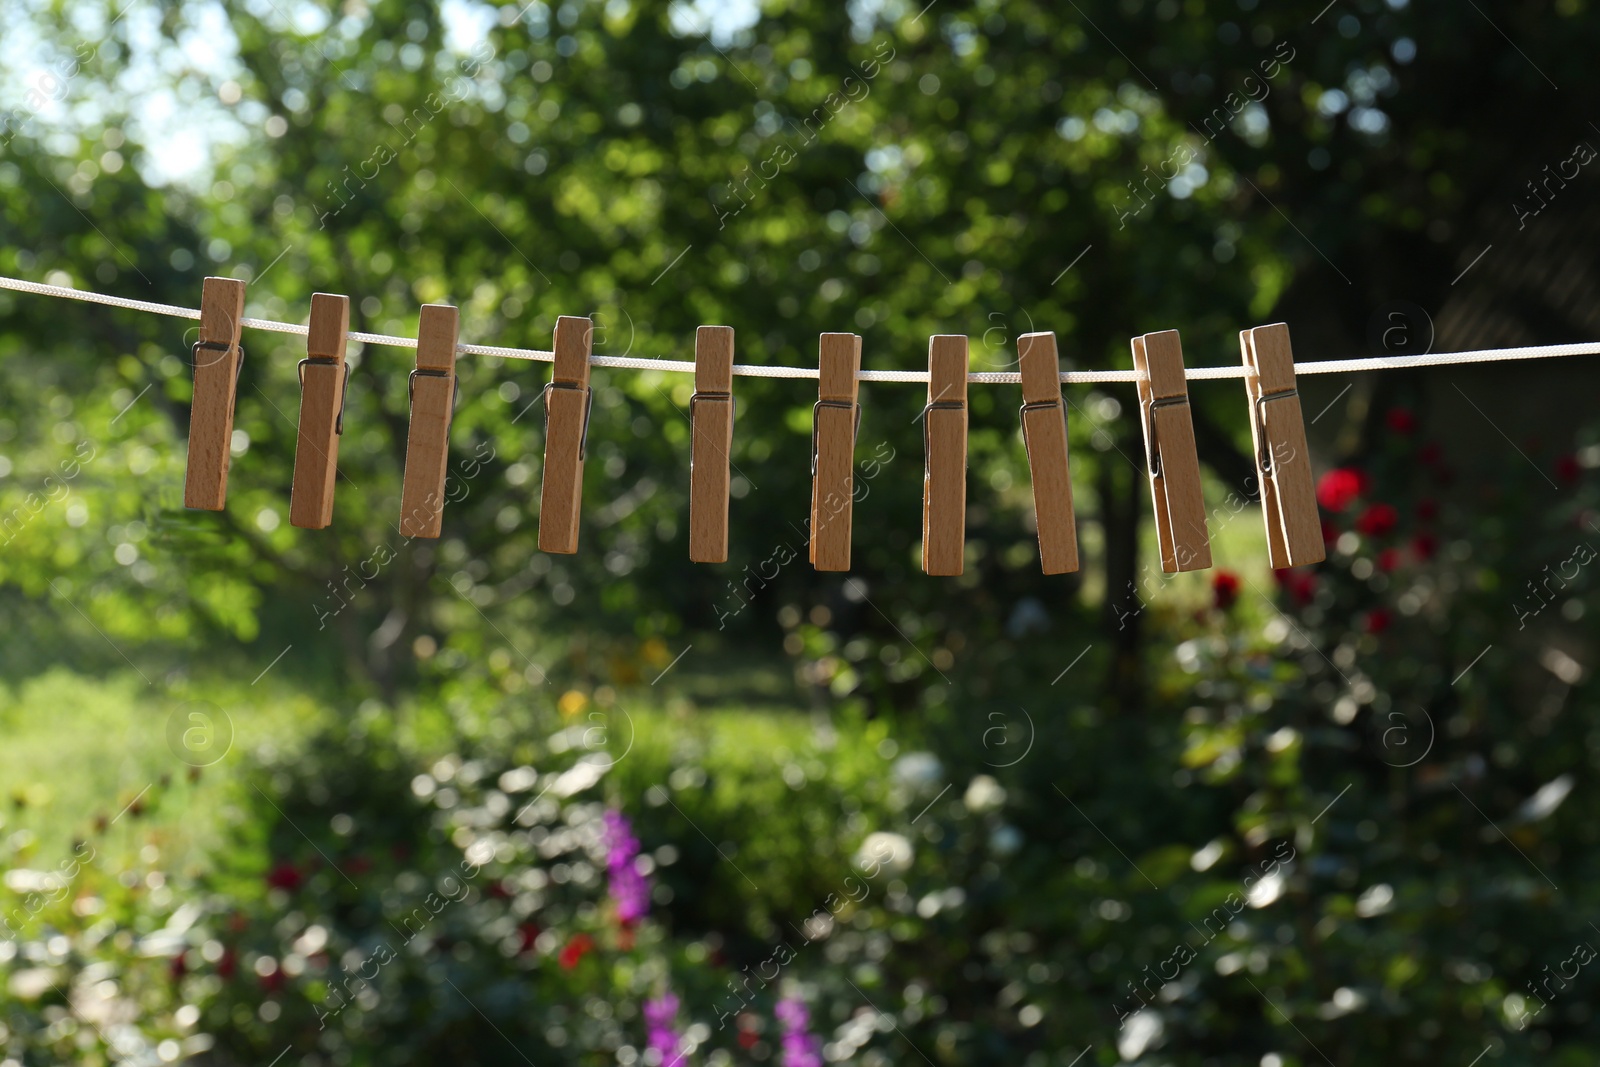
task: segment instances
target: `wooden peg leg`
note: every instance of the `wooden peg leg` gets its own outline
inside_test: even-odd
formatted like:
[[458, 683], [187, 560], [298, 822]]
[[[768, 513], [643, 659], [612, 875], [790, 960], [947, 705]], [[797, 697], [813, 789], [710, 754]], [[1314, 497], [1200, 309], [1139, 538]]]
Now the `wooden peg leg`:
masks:
[[848, 571], [850, 564], [853, 503], [853, 463], [857, 421], [861, 339], [857, 334], [823, 333], [819, 343], [819, 400], [814, 410], [813, 461], [813, 488], [811, 512], [810, 560], [818, 571]]
[[1326, 553], [1317, 506], [1313, 476], [1301, 405], [1298, 397], [1290, 339], [1287, 325], [1282, 323], [1241, 331], [1242, 353], [1247, 370], [1246, 387], [1252, 414], [1251, 423], [1269, 545], [1269, 561], [1275, 569], [1321, 562]]
[[728, 556], [728, 535], [730, 460], [734, 411], [731, 389], [734, 352], [734, 330], [723, 326], [700, 326], [696, 334], [695, 391], [691, 400], [692, 438], [690, 504], [690, 557], [692, 562], [725, 562]]
[[347, 372], [346, 352], [350, 302], [346, 296], [318, 293], [312, 297], [307, 343], [308, 357], [299, 365], [302, 391], [290, 509], [290, 524], [304, 529], [322, 529], [331, 524]]
[[1146, 380], [1141, 380], [1141, 413], [1146, 432], [1147, 450], [1151, 452], [1151, 486], [1164, 569], [1169, 572], [1207, 569], [1212, 565], [1206, 514], [1178, 331], [1161, 331], [1135, 339], [1134, 352], [1135, 365], [1146, 372]]
[[419, 324], [416, 370], [412, 371], [410, 417], [401, 508], [400, 533], [406, 537], [438, 538], [442, 528], [449, 435], [455, 392], [455, 364], [459, 317], [455, 306], [431, 304], [422, 306]]
[[586, 435], [591, 396], [589, 363], [592, 339], [592, 321], [586, 317], [559, 316], [554, 334], [554, 363], [552, 379], [545, 392], [547, 423], [539, 521], [539, 547], [543, 552], [569, 554], [577, 552]]
[[1080, 568], [1070, 473], [1065, 405], [1062, 401], [1059, 361], [1054, 333], [1023, 334], [1018, 343], [1019, 367], [1024, 405], [1020, 411], [1032, 485], [1041, 564], [1044, 574], [1071, 573]]
[[967, 403], [968, 337], [961, 335], [938, 335], [930, 339], [928, 403], [924, 413], [925, 461], [923, 524], [923, 566], [926, 574], [946, 576], [960, 575], [963, 570], [968, 428]]
[[237, 381], [243, 354], [239, 344], [246, 283], [235, 279], [208, 276], [203, 283], [199, 337], [193, 351], [194, 379], [184, 497], [185, 508], [219, 511], [225, 507], [227, 483], [230, 464]]

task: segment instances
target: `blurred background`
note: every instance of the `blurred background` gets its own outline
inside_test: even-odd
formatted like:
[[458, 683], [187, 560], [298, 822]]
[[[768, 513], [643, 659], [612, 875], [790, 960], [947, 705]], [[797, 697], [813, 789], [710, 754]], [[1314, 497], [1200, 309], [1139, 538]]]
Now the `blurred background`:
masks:
[[[923, 389], [864, 383], [852, 573], [815, 573], [805, 550], [813, 383], [739, 377], [728, 564], [687, 562], [690, 375], [596, 368], [579, 554], [537, 552], [545, 364], [463, 355], [442, 537], [411, 542], [396, 532], [412, 352], [354, 344], [333, 527], [312, 533], [288, 525], [302, 341], [247, 329], [226, 512], [182, 510], [191, 374], [183, 320], [0, 292], [0, 851], [0, 1066], [43, 1064], [1026, 1064], [1591, 1064], [1600, 1053], [1596, 821], [1595, 546], [1600, 543], [1600, 378], [1587, 358], [1301, 378], [1329, 560], [1290, 572], [1268, 569], [1241, 382], [1192, 386], [1216, 567], [1170, 579], [1159, 571], [1132, 386], [1066, 388], [1082, 570], [1041, 576], [1015, 386], [973, 386], [965, 574], [934, 580], [919, 568]], [[0, 274], [196, 308], [206, 274], [247, 280], [247, 315], [303, 323], [314, 290], [350, 295], [353, 328], [413, 336], [422, 302], [458, 304], [462, 341], [547, 349], [557, 315], [593, 315], [596, 354], [690, 359], [697, 325], [732, 325], [739, 362], [815, 366], [820, 331], [859, 332], [867, 369], [922, 369], [930, 334], [967, 333], [975, 371], [1012, 368], [1020, 333], [1055, 330], [1067, 368], [1127, 368], [1130, 335], [1179, 328], [1190, 366], [1236, 365], [1239, 329], [1286, 320], [1299, 361], [1591, 340], [1600, 332], [1592, 72], [1600, 25], [1587, 0], [1432, 6], [1397, 0], [1235, 0], [607, 2], [6, 0], [0, 68]]]

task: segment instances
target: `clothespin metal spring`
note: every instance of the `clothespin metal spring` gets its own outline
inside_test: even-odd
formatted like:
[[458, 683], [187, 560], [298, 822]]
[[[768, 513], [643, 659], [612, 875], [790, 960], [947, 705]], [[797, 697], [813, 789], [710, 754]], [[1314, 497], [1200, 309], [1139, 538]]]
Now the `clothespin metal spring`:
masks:
[[1031, 459], [1031, 446], [1027, 416], [1030, 411], [1056, 410], [1060, 412], [1064, 422], [1066, 417], [1065, 407], [1058, 399], [1024, 403], [1019, 410], [1019, 415], [1026, 456]]
[[1159, 445], [1154, 415], [1157, 408], [1171, 406], [1188, 406], [1188, 396], [1170, 396], [1159, 398], [1153, 398], [1145, 404], [1147, 416], [1145, 424], [1146, 430], [1146, 446], [1151, 476], [1159, 476], [1161, 472]]
[[[350, 364], [343, 361], [344, 373], [344, 380], [340, 395], [340, 408], [335, 421], [335, 434], [342, 436], [343, 421], [348, 394], [348, 387], [350, 372]], [[304, 372], [307, 365], [330, 366], [338, 365], [341, 361], [327, 357], [307, 357], [300, 360], [297, 367], [297, 372], [300, 386], [304, 390], [305, 380]], [[414, 393], [414, 383], [409, 391]]]
[[939, 401], [927, 403], [914, 421], [920, 420], [923, 424], [925, 453], [931, 449], [930, 421], [927, 417], [931, 411], [944, 409], [960, 411], [964, 411], [968, 405], [963, 401]]
[[700, 402], [729, 402], [733, 404], [734, 419], [737, 419], [738, 408], [737, 399], [731, 392], [723, 391], [697, 390], [692, 394], [690, 402], [690, 416], [693, 420], [696, 405]]
[[245, 359], [245, 350], [243, 344], [230, 344], [225, 342], [195, 341], [192, 348], [192, 365], [198, 366], [199, 351], [203, 349], [225, 353], [231, 349], [238, 349], [239, 358], [235, 368], [235, 386], [237, 386]]
[[[454, 410], [459, 401], [459, 391], [456, 387], [454, 371], [435, 370], [423, 368], [416, 368], [411, 371], [408, 377], [408, 400], [414, 400], [416, 380], [418, 376], [443, 378], [451, 380], [451, 411], [446, 423], [446, 438], [453, 423]], [[346, 378], [348, 381], [348, 363], [346, 369]], [[341, 424], [342, 422], [342, 406], [341, 408]]]
[[819, 453], [819, 438], [818, 425], [820, 409], [824, 407], [847, 409], [853, 409], [855, 422], [852, 437], [858, 437], [862, 411], [860, 403], [841, 400], [819, 399], [813, 406], [813, 428], [811, 458], [811, 477], [816, 478]]
[[1263, 445], [1257, 457], [1261, 474], [1265, 475], [1271, 472], [1272, 468], [1271, 450], [1266, 432], [1262, 408], [1264, 404], [1273, 400], [1298, 398], [1298, 389], [1291, 389], [1256, 398], [1252, 406], [1252, 417], [1257, 430], [1257, 438]]
[[579, 445], [578, 458], [580, 462], [586, 459], [587, 437], [594, 396], [592, 387], [553, 380], [546, 385], [542, 393], [545, 410], [544, 424], [546, 437], [548, 438], [549, 426], [549, 396], [552, 389], [582, 390], [586, 395], [586, 404]]

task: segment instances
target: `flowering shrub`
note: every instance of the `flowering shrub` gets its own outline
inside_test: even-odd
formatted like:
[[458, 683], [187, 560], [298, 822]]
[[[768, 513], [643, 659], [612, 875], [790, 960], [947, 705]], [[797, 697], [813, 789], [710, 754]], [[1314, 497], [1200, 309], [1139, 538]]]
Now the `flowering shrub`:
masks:
[[809, 1013], [804, 1002], [796, 997], [780, 1000], [775, 1009], [775, 1014], [782, 1027], [783, 1035], [782, 1039], [783, 1053], [781, 1061], [782, 1067], [822, 1067], [820, 1043], [816, 1037], [809, 1032]]
[[627, 1067], [929, 1063], [1215, 1062], [1221, 1049], [1244, 1062], [1464, 1063], [1495, 1045], [1524, 1063], [1552, 1054], [1587, 1063], [1600, 1046], [1578, 976], [1556, 980], [1583, 933], [1567, 920], [1600, 904], [1585, 874], [1596, 833], [1576, 795], [1599, 748], [1590, 652], [1600, 637], [1588, 566], [1600, 552], [1600, 446], [1580, 441], [1577, 480], [1550, 496], [1542, 479], [1492, 478], [1455, 490], [1413, 429], [1346, 474], [1326, 565], [1281, 572], [1276, 593], [1242, 575], [1215, 573], [1208, 607], [1152, 611], [1151, 704], [1144, 714], [1105, 715], [1071, 660], [1030, 684], [1019, 667], [978, 687], [954, 673], [947, 696], [914, 721], [648, 710], [623, 715], [615, 694], [562, 693], [554, 730], [529, 720], [512, 697], [490, 703], [495, 731], [443, 730], [453, 749], [421, 754], [388, 734], [382, 717], [358, 716], [292, 752], [259, 755], [235, 797], [234, 835], [199, 885], [174, 886], [152, 860], [129, 866], [83, 852], [55, 873], [31, 869], [24, 840], [10, 838], [5, 1055], [22, 1062], [154, 1062], [191, 1055], [215, 1063], [406, 1064], [464, 1058], [487, 1064], [613, 1063]]
[[34, 866], [41, 846], [29, 831], [19, 830], [4, 840], [5, 877], [0, 892], [0, 967], [7, 978], [0, 988], [0, 1051], [6, 1063], [155, 1064], [204, 1054], [213, 1047], [213, 1037], [197, 1024], [201, 1013], [196, 1006], [211, 990], [208, 981], [191, 975], [183, 949], [189, 938], [205, 942], [214, 928], [202, 909], [180, 895], [186, 887], [171, 885], [154, 842], [128, 855], [118, 833], [137, 827], [183, 784], [165, 780], [142, 792], [114, 821], [102, 819], [58, 861]]

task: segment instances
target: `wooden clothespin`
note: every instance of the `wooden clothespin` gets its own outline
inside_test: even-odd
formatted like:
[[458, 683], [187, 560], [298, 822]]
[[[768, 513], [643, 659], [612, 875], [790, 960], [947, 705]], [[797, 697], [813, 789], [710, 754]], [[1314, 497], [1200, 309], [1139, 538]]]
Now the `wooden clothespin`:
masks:
[[930, 338], [928, 402], [923, 412], [925, 448], [925, 462], [922, 563], [926, 574], [944, 576], [960, 575], [963, 571], [968, 421], [967, 405], [968, 339], [965, 335], [937, 335]]
[[1134, 368], [1141, 373], [1138, 390], [1162, 565], [1167, 573], [1206, 569], [1212, 566], [1208, 530], [1180, 341], [1178, 331], [1170, 330], [1132, 338]]
[[349, 299], [344, 296], [317, 292], [312, 298], [307, 340], [308, 356], [298, 364], [302, 392], [290, 509], [291, 525], [307, 529], [322, 529], [331, 524], [339, 447], [350, 366], [345, 362], [349, 320]]
[[818, 571], [846, 571], [850, 567], [854, 449], [860, 414], [857, 377], [861, 359], [861, 340], [858, 335], [843, 333], [823, 333], [819, 343], [819, 401], [815, 404], [812, 458], [813, 488], [810, 529], [810, 560]]
[[1079, 563], [1069, 461], [1066, 413], [1062, 398], [1058, 351], [1053, 332], [1023, 334], [1018, 341], [1019, 366], [1023, 401], [1020, 413], [1023, 437], [1032, 483], [1041, 564], [1044, 574], [1077, 572]]
[[1275, 570], [1324, 561], [1325, 547], [1316, 500], [1308, 444], [1297, 389], [1288, 327], [1284, 322], [1240, 331], [1240, 337], [1259, 480], [1268, 539], [1270, 564]]
[[246, 283], [235, 279], [208, 276], [203, 283], [199, 336], [192, 350], [194, 377], [184, 497], [185, 508], [219, 511], [225, 507], [227, 480], [229, 472], [237, 383], [244, 357], [239, 341]]
[[592, 400], [589, 363], [592, 340], [592, 321], [585, 317], [559, 316], [554, 330], [552, 379], [544, 391], [546, 413], [544, 462], [539, 521], [539, 547], [543, 552], [569, 554], [577, 552], [582, 483], [588, 423]]
[[441, 534], [450, 428], [456, 387], [455, 364], [459, 322], [458, 308], [448, 304], [423, 304], [419, 320], [416, 366], [410, 376], [410, 418], [402, 495], [400, 529], [401, 536], [435, 538]]
[[692, 437], [689, 550], [692, 562], [724, 563], [728, 557], [730, 454], [735, 407], [731, 390], [734, 353], [734, 330], [724, 326], [701, 326], [697, 329], [695, 352], [695, 390], [691, 398]]

